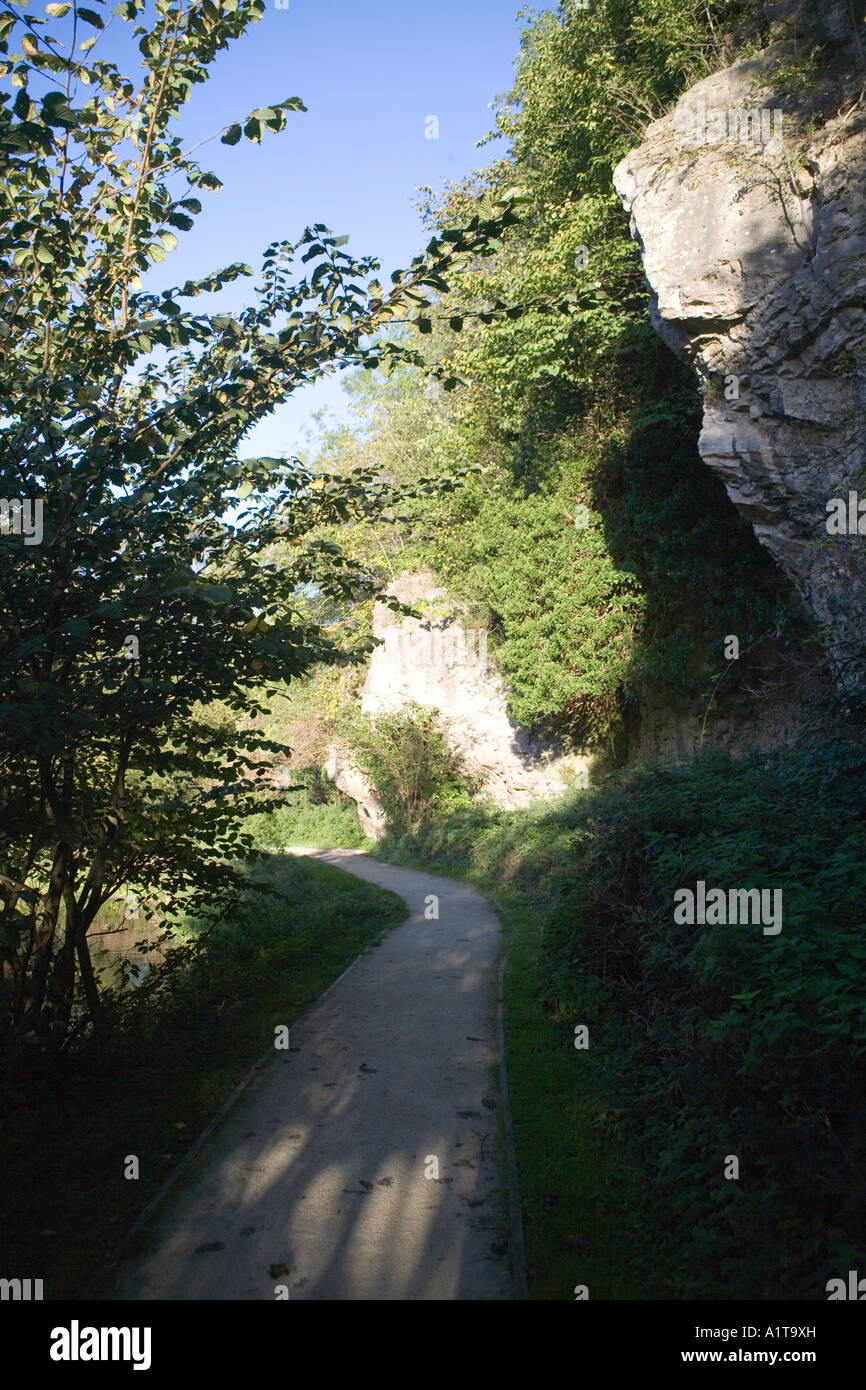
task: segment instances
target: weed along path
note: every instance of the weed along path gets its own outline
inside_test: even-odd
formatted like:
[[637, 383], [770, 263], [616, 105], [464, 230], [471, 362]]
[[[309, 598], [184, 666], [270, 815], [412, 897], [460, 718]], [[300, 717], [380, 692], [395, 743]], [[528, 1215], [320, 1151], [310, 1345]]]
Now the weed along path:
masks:
[[378, 862], [358, 850], [308, 852], [403, 897], [411, 915], [354, 963], [290, 1031], [289, 1046], [261, 1065], [116, 1264], [87, 1296], [120, 1299], [500, 1300], [516, 1297], [512, 1265], [502, 1097], [492, 1066], [497, 1062], [496, 982], [501, 925], [484, 897], [460, 882]]

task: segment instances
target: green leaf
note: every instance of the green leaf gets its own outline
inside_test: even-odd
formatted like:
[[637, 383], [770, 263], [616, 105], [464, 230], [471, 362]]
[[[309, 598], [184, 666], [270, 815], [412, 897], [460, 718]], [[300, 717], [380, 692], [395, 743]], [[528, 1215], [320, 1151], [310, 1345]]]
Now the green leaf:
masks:
[[240, 124], [234, 124], [221, 136], [221, 143], [228, 145], [236, 145], [240, 140], [243, 132]]
[[50, 249], [44, 245], [40, 245], [35, 248], [35, 255], [38, 262], [42, 264], [52, 264], [54, 261], [54, 256]]
[[282, 128], [284, 118], [277, 108], [270, 107], [256, 109], [251, 115], [265, 124], [271, 129], [278, 130]]
[[522, 205], [531, 202], [533, 198], [532, 190], [522, 187], [512, 187], [503, 194], [499, 204], [502, 205], [508, 203], [516, 205]]
[[51, 102], [46, 98], [41, 113], [41, 119], [46, 125], [72, 129], [77, 126], [78, 120], [75, 112], [66, 104], [62, 100], [62, 94], [51, 94], [52, 96], [61, 95], [61, 100]]
[[207, 603], [214, 605], [237, 604], [238, 600], [234, 592], [224, 585], [208, 585], [198, 591]]
[[45, 8], [47, 14], [54, 18], [61, 18], [65, 16], [71, 8], [71, 3], [48, 3]]
[[102, 19], [98, 13], [88, 8], [79, 7], [76, 12], [78, 18], [82, 19], [93, 27], [102, 30], [104, 26]]

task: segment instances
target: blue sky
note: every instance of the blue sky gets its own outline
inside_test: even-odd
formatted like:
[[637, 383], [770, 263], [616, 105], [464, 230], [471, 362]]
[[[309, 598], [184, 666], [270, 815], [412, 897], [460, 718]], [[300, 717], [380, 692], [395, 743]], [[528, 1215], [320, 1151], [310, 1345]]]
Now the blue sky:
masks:
[[[178, 248], [148, 278], [148, 288], [161, 289], [239, 259], [257, 268], [263, 248], [277, 238], [295, 239], [309, 223], [323, 222], [338, 234], [349, 234], [352, 254], [379, 256], [384, 274], [406, 265], [428, 240], [413, 204], [418, 185], [439, 187], [489, 163], [504, 147], [502, 142], [475, 148], [492, 127], [494, 97], [511, 87], [520, 37], [519, 0], [327, 0], [289, 0], [289, 9], [278, 9], [272, 0], [266, 14], [242, 39], [216, 58], [208, 84], [195, 88], [179, 128], [184, 137], [196, 141], [268, 102], [300, 95], [309, 111], [289, 114], [287, 130], [253, 145], [245, 140], [232, 148], [213, 141], [196, 155], [203, 167], [213, 170], [225, 184], [220, 194], [202, 194], [204, 209], [192, 232], [180, 235]], [[310, 412], [323, 406], [342, 413], [340, 375], [300, 393], [251, 434], [242, 451], [246, 455], [291, 453], [301, 447]], [[245, 301], [250, 283], [242, 281], [225, 292], [235, 308]], [[425, 138], [425, 121], [431, 115], [439, 118], [439, 139]], [[113, 33], [100, 42], [109, 51]]]

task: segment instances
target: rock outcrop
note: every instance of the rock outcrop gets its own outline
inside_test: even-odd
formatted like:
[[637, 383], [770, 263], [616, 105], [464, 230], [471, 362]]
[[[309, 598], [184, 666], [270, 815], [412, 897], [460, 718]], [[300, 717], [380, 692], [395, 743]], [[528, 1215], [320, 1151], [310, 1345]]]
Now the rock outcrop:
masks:
[[[401, 576], [387, 591], [401, 602], [425, 613], [422, 619], [404, 617], [377, 603], [374, 618], [374, 634], [381, 642], [371, 655], [362, 697], [362, 713], [372, 716], [414, 703], [442, 711], [450, 742], [482, 784], [482, 793], [504, 808], [525, 807], [534, 800], [554, 797], [574, 785], [587, 785], [590, 759], [533, 737], [508, 717], [504, 684], [487, 656], [487, 630], [470, 627], [464, 614], [427, 570]], [[372, 839], [381, 837], [385, 816], [365, 778], [345, 755], [334, 749], [325, 768], [336, 785], [358, 802], [361, 826]]]
[[325, 764], [325, 772], [338, 789], [355, 801], [358, 809], [359, 822], [364, 835], [376, 842], [382, 838], [387, 827], [387, 818], [368, 780], [357, 766], [340, 750], [332, 749]]
[[[614, 180], [640, 247], [650, 291], [653, 323], [663, 340], [701, 374], [705, 412], [699, 446], [703, 459], [722, 479], [731, 498], [793, 583], [824, 632], [838, 691], [845, 696], [866, 696], [866, 559], [866, 116], [862, 38], [853, 31], [853, 6], [832, 2], [819, 17], [835, 44], [834, 70], [809, 74], [796, 101], [784, 93], [784, 66], [803, 59], [804, 43], [783, 38], [765, 50], [703, 80], [682, 97], [673, 111], [649, 127], [642, 143], [617, 166]], [[769, 7], [786, 17], [793, 34], [809, 7], [790, 5]]]

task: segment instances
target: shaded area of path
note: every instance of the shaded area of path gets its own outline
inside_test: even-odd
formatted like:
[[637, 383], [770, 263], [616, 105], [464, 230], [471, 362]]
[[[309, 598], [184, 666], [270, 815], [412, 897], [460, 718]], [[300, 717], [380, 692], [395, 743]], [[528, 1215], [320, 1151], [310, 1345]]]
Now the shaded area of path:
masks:
[[[291, 1049], [262, 1066], [110, 1276], [91, 1296], [117, 1299], [274, 1300], [276, 1285], [287, 1285], [290, 1299], [360, 1300], [511, 1299], [508, 1205], [498, 1094], [491, 1068], [496, 1059], [495, 974], [501, 926], [487, 900], [463, 883], [382, 863], [356, 850], [309, 853], [402, 896], [411, 916], [352, 966], [290, 1032]], [[424, 917], [430, 896], [438, 898], [438, 920]]]

